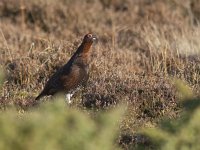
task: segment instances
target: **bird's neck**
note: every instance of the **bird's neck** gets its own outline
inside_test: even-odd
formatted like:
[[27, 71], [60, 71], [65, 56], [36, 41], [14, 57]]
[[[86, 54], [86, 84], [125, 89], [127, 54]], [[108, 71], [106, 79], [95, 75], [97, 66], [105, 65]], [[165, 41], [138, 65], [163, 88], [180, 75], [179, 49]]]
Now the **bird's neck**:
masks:
[[88, 57], [90, 48], [92, 44], [93, 43], [88, 43], [90, 42], [86, 43], [82, 43], [79, 47], [77, 51], [77, 54], [82, 57], [84, 57], [82, 58]]
[[69, 62], [73, 62], [74, 58], [76, 58], [76, 61], [81, 61], [86, 64], [88, 63], [89, 50], [92, 44], [93, 43], [82, 43], [78, 48], [76, 52], [74, 54], [69, 61]]

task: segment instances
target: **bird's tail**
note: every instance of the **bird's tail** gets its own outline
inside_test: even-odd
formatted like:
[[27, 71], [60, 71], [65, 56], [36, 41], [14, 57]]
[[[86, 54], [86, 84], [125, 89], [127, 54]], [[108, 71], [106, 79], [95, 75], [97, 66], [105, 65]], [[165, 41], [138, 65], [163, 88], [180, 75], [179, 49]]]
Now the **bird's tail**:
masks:
[[45, 94], [43, 92], [39, 94], [35, 99], [36, 100], [38, 100], [44, 96]]

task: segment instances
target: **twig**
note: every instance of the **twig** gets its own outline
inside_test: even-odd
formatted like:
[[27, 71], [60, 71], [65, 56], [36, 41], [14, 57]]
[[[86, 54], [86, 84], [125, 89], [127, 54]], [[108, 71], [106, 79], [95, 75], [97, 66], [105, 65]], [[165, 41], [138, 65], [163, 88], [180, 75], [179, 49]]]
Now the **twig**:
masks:
[[3, 38], [5, 42], [8, 53], [11, 61], [13, 61], [13, 56], [12, 58], [11, 52], [8, 45], [7, 41], [1, 28], [0, 27], [0, 31]]

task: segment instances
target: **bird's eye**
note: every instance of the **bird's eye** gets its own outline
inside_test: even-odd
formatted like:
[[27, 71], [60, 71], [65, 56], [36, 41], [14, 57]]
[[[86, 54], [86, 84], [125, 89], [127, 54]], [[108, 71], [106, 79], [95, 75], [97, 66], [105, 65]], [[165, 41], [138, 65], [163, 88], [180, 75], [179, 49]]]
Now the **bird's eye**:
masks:
[[92, 34], [88, 34], [87, 36], [88, 38], [92, 38]]

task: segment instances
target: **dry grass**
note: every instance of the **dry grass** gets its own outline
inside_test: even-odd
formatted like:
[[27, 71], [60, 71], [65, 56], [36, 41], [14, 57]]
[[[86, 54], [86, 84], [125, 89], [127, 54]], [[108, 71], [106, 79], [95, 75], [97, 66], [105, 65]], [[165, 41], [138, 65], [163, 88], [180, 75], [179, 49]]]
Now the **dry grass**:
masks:
[[136, 132], [139, 127], [154, 126], [163, 116], [176, 117], [179, 111], [178, 101], [179, 97], [171, 80], [173, 78], [178, 78], [187, 82], [196, 95], [200, 95], [200, 59], [199, 55], [200, 51], [200, 27], [198, 26], [199, 12], [199, 2], [194, 0], [188, 0], [183, 4], [178, 0], [170, 0], [166, 1], [158, 0], [144, 0], [108, 1], [100, 0], [96, 1], [92, 0], [84, 1], [77, 0], [73, 1], [60, 0], [56, 2], [52, 0], [34, 0], [36, 1], [21, 0], [20, 2], [12, 0], [1, 0], [0, 5], [0, 65], [4, 67], [6, 71], [6, 80], [0, 93], [0, 108], [4, 109], [10, 105], [15, 104], [17, 107], [25, 109], [34, 105], [34, 97], [38, 94], [45, 82], [52, 73], [68, 60], [80, 42], [83, 35], [89, 32], [97, 34], [99, 38], [99, 43], [93, 47], [90, 78], [86, 91], [82, 94], [80, 93], [75, 96], [75, 101], [73, 105], [78, 109], [91, 108], [96, 111], [114, 106], [120, 102], [127, 103], [128, 109], [127, 116], [122, 120], [121, 132], [127, 134], [132, 134]]

